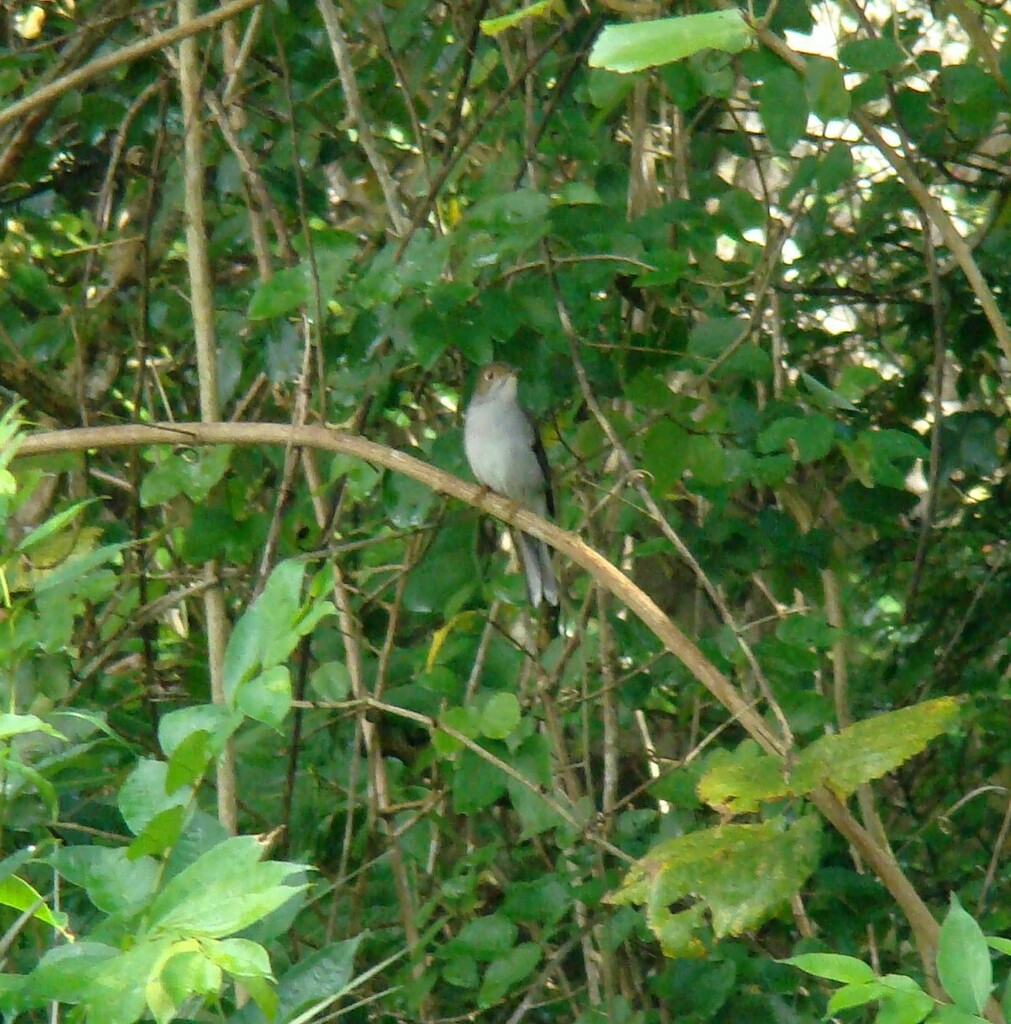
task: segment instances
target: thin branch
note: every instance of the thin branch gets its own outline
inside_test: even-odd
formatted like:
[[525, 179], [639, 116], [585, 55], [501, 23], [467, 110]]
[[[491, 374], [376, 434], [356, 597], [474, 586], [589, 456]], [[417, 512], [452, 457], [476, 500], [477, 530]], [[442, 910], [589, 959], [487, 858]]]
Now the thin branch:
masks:
[[[782, 758], [786, 753], [783, 743], [733, 684], [669, 618], [654, 601], [614, 565], [572, 533], [475, 484], [469, 483], [400, 451], [341, 431], [311, 426], [295, 428], [288, 424], [195, 423], [156, 425], [129, 424], [25, 435], [15, 458], [58, 452], [128, 447], [153, 444], [218, 445], [294, 445], [344, 454], [407, 476], [544, 541], [586, 572], [630, 610], [714, 697], [766, 752]], [[896, 862], [857, 821], [842, 802], [825, 788], [809, 793], [810, 800], [830, 822], [855, 847], [898, 904], [910, 924], [925, 963], [932, 964], [939, 931], [937, 921]], [[349, 637], [350, 608], [339, 609], [345, 637]], [[404, 709], [375, 704], [378, 709], [404, 716]], [[365, 695], [359, 678], [357, 694]]]
[[924, 253], [930, 287], [933, 330], [932, 418], [926, 500], [923, 505], [919, 534], [903, 614], [904, 621], [909, 622], [916, 602], [921, 582], [938, 499], [941, 438], [944, 415], [943, 394], [946, 348], [944, 324], [944, 311], [936, 255], [931, 237], [931, 225], [925, 214], [921, 210], [921, 218]]
[[[184, 189], [187, 259], [198, 371], [200, 414], [204, 421], [215, 421], [220, 418], [217, 384], [213, 291], [204, 218], [204, 171], [200, 64], [195, 37], [191, 33], [181, 41], [178, 62], [184, 124]], [[215, 704], [224, 704], [223, 661], [228, 631], [228, 621], [222, 588], [217, 585], [220, 565], [212, 559], [204, 567], [204, 577], [210, 585], [204, 595], [207, 649], [212, 698]], [[223, 827], [231, 834], [237, 833], [237, 796], [233, 745], [229, 741], [218, 760], [217, 767], [218, 817]], [[178, 15], [180, 27], [188, 27], [196, 18], [196, 0], [179, 0]]]
[[396, 235], [403, 236], [409, 225], [399, 194], [398, 187], [375, 140], [371, 126], [371, 120], [365, 111], [351, 58], [347, 40], [343, 30], [338, 12], [331, 0], [317, 0], [317, 7], [321, 14], [341, 81], [345, 103], [357, 129], [359, 141], [382, 191], [390, 220]]

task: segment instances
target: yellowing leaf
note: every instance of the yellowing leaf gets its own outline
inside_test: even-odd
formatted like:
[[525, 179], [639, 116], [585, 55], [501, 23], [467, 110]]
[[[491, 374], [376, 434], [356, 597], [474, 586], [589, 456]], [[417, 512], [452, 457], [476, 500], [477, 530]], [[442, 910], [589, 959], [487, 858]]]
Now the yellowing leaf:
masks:
[[[801, 888], [817, 864], [821, 825], [818, 818], [811, 814], [789, 824], [782, 817], [757, 824], [730, 824], [696, 832], [659, 844], [630, 870], [620, 888], [604, 898], [610, 904], [645, 904], [647, 924], [661, 942], [666, 956], [698, 956], [698, 946], [691, 933], [700, 921], [703, 910], [708, 911], [716, 937], [737, 935], [762, 923]], [[692, 900], [690, 912], [671, 913], [671, 903]]]
[[796, 792], [799, 784], [806, 793], [820, 785], [826, 785], [842, 798], [851, 794], [862, 784], [881, 777], [923, 751], [930, 742], [949, 728], [958, 718], [958, 702], [952, 697], [943, 697], [864, 720], [846, 728], [836, 735], [823, 736], [802, 752], [791, 775], [792, 789]]
[[733, 813], [752, 813], [764, 802], [791, 796], [802, 796], [824, 785], [843, 798], [854, 792], [859, 785], [881, 777], [923, 751], [930, 742], [950, 727], [958, 717], [958, 703], [954, 698], [944, 697], [873, 717], [848, 727], [837, 734], [823, 736], [798, 753], [789, 771], [778, 758], [761, 753], [752, 741], [746, 741], [734, 752], [714, 755], [710, 768], [697, 784], [699, 798], [714, 808]]
[[494, 36], [531, 18], [544, 18], [556, 13], [563, 16], [566, 12], [564, 3], [559, 0], [540, 0], [527, 6], [515, 10], [509, 14], [497, 18], [485, 19], [480, 22], [481, 31], [487, 36]]

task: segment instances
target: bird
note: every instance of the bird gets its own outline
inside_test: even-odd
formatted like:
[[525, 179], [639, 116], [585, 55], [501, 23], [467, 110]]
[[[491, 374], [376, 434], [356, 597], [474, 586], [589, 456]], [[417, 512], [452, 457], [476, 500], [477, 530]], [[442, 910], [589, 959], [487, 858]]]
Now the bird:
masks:
[[[536, 426], [518, 400], [518, 375], [512, 368], [502, 363], [492, 363], [480, 369], [473, 394], [464, 415], [464, 449], [471, 470], [480, 484], [545, 518], [554, 518], [555, 508], [547, 460]], [[524, 571], [529, 602], [537, 609], [543, 601], [552, 606], [559, 605], [559, 590], [549, 547], [542, 541], [514, 528], [512, 537]]]

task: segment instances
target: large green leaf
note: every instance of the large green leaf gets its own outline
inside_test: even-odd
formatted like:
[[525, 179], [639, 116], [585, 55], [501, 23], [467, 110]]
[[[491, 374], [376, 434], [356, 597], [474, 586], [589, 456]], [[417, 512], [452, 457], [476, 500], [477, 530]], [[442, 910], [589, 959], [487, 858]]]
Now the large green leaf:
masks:
[[606, 27], [595, 42], [589, 57], [590, 66], [622, 73], [639, 71], [679, 60], [705, 49], [715, 49], [735, 53], [747, 47], [751, 40], [751, 30], [736, 9]]
[[972, 916], [963, 909], [956, 896], [952, 894], [949, 909], [942, 924], [938, 942], [936, 962], [939, 980], [957, 1008], [968, 1014], [982, 1014], [993, 988], [993, 971], [988, 945], [981, 928]]
[[218, 844], [167, 882], [151, 904], [147, 927], [151, 935], [167, 934], [179, 937], [221, 938], [241, 930], [279, 907], [293, 897], [304, 885], [289, 885], [288, 880], [304, 870], [302, 865], [262, 860], [263, 847], [254, 836], [237, 836]]

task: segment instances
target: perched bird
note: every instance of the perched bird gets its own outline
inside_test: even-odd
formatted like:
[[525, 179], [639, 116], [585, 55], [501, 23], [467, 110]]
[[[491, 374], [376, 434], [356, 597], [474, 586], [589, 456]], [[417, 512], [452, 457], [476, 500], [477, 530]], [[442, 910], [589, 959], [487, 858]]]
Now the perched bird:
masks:
[[[553, 517], [555, 512], [546, 457], [536, 428], [517, 398], [517, 374], [501, 362], [482, 367], [464, 419], [464, 444], [467, 460], [476, 479], [491, 490], [544, 517]], [[543, 600], [556, 607], [559, 602], [558, 584], [553, 569], [550, 549], [545, 543], [517, 530], [513, 530], [514, 542], [525, 574], [528, 597], [535, 609]]]

